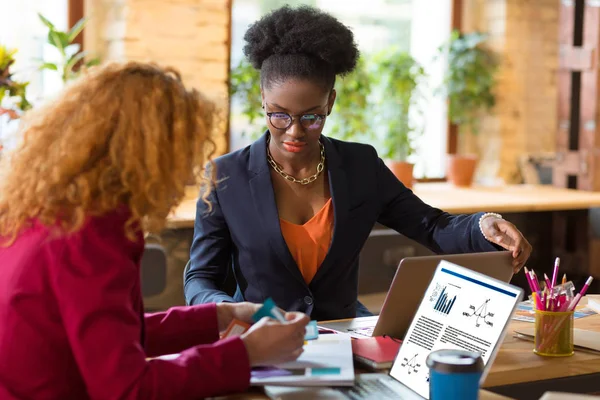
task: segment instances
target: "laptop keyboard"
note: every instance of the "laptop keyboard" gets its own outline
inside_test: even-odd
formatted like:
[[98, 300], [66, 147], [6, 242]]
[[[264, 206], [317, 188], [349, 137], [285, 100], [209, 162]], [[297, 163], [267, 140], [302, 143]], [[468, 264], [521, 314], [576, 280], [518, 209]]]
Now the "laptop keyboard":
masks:
[[345, 395], [354, 400], [362, 400], [369, 399], [377, 400], [394, 399], [396, 400], [401, 399], [400, 394], [393, 390], [382, 381], [386, 378], [362, 379], [358, 375], [354, 386], [350, 388], [344, 388], [343, 391]]

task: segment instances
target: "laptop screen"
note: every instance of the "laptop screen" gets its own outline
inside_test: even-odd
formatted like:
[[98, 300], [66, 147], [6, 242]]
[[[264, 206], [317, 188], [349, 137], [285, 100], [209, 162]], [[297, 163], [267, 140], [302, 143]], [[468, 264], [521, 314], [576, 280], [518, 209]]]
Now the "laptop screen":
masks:
[[424, 398], [429, 399], [429, 372], [425, 361], [430, 352], [440, 349], [462, 349], [479, 352], [482, 356], [485, 365], [484, 378], [503, 339], [511, 317], [517, 303], [521, 300], [523, 293], [521, 289], [470, 270], [445, 261], [441, 261], [433, 277], [409, 328], [390, 372], [391, 376]]

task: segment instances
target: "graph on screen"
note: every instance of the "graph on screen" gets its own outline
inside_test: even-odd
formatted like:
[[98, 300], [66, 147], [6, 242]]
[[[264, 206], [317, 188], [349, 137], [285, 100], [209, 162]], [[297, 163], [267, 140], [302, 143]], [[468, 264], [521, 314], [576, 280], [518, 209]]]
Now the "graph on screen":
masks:
[[434, 310], [447, 315], [451, 311], [456, 300], [456, 294], [451, 298], [447, 291], [447, 287], [444, 287], [441, 292], [434, 305]]

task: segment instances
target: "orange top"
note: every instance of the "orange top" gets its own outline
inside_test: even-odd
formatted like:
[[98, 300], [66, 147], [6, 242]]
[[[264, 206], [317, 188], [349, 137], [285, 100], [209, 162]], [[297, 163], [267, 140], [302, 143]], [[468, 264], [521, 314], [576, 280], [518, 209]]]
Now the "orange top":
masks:
[[331, 197], [319, 212], [303, 225], [297, 225], [280, 218], [281, 231], [290, 251], [300, 270], [306, 283], [309, 284], [324, 260], [331, 243], [334, 218], [332, 201]]

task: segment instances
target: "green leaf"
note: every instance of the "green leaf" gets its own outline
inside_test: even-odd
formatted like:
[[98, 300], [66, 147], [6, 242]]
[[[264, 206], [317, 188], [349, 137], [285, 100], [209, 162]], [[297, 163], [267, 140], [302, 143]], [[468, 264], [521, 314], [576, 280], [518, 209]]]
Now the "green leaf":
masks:
[[90, 60], [86, 62], [85, 61], [85, 66], [88, 67], [90, 67], [101, 64], [100, 63], [100, 59], [98, 58], [94, 58]]
[[47, 26], [49, 30], [55, 30], [55, 26], [47, 19], [40, 13], [38, 13], [38, 15], [41, 21]]
[[45, 62], [39, 66], [39, 69], [42, 70], [46, 69], [51, 70], [57, 71], [58, 69], [57, 65], [53, 63]]
[[64, 32], [57, 31], [56, 33], [61, 43], [63, 49], [66, 49], [70, 44], [70, 42], [68, 38], [68, 35]]
[[58, 33], [58, 32], [53, 31], [49, 31], [48, 34], [47, 42], [59, 50], [61, 54], [64, 54], [64, 47], [61, 39]]
[[65, 76], [68, 78], [71, 73], [74, 66], [81, 60], [86, 56], [86, 52], [81, 52], [76, 54], [69, 58], [64, 68], [65, 70]]
[[68, 31], [67, 36], [68, 42], [71, 43], [81, 32], [84, 28], [88, 21], [88, 17], [84, 17], [75, 23], [72, 28]]

